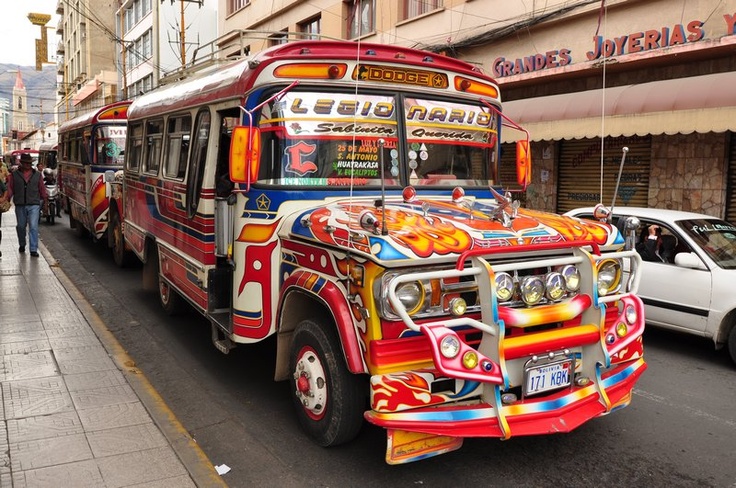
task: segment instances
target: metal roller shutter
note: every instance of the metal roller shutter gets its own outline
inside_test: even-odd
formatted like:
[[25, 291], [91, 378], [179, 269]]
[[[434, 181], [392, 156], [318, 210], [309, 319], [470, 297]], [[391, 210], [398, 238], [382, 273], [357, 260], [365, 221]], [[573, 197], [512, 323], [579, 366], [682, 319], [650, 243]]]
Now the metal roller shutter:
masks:
[[728, 168], [727, 183], [727, 195], [725, 219], [732, 223], [736, 223], [736, 133], [730, 132], [730, 152]]
[[651, 152], [651, 136], [637, 137], [606, 138], [603, 154], [603, 199], [600, 198], [601, 148], [600, 138], [562, 141], [560, 149], [557, 207], [559, 214], [580, 207], [593, 206], [599, 203], [611, 206], [624, 146], [629, 148], [622, 174], [615, 206], [648, 206], [648, 196]]

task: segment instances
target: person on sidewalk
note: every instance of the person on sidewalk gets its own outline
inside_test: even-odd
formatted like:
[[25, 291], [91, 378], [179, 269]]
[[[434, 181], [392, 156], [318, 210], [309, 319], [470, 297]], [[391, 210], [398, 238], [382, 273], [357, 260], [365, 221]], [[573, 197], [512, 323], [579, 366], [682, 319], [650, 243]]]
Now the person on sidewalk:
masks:
[[41, 173], [32, 167], [32, 155], [23, 152], [20, 158], [20, 166], [17, 170], [12, 172], [11, 176], [8, 180], [7, 198], [12, 199], [15, 209], [17, 221], [17, 232], [19, 244], [19, 252], [24, 254], [26, 243], [26, 228], [28, 228], [28, 242], [30, 246], [30, 253], [32, 257], [38, 257], [38, 247], [39, 241], [38, 232], [41, 204], [47, 205], [48, 197]]
[[[0, 245], [2, 241], [2, 232], [1, 228], [2, 224], [2, 214], [8, 211], [10, 207], [10, 203], [7, 194], [7, 181], [9, 176], [9, 172], [6, 166], [4, 161], [0, 160]], [[0, 250], [0, 257], [2, 256], [2, 252]]]

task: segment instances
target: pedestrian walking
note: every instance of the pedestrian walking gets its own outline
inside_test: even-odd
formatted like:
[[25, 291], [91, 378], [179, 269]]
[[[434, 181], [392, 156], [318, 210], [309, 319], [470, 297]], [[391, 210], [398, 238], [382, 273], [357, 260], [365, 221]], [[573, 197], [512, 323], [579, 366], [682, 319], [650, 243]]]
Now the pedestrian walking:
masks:
[[31, 166], [33, 161], [31, 154], [23, 153], [20, 157], [20, 166], [17, 170], [13, 171], [7, 181], [7, 198], [12, 200], [15, 207], [17, 222], [17, 233], [19, 244], [19, 252], [24, 254], [26, 245], [26, 231], [28, 231], [28, 243], [30, 247], [30, 253], [32, 257], [38, 257], [38, 229], [41, 207], [42, 203], [46, 207], [48, 197], [41, 173]]
[[[0, 160], [0, 229], [2, 224], [2, 214], [6, 212], [10, 209], [11, 205], [9, 199], [7, 195], [7, 181], [9, 176], [9, 172], [3, 160]], [[0, 230], [0, 245], [2, 241], [2, 230]], [[2, 252], [0, 249], [0, 257], [2, 257]]]

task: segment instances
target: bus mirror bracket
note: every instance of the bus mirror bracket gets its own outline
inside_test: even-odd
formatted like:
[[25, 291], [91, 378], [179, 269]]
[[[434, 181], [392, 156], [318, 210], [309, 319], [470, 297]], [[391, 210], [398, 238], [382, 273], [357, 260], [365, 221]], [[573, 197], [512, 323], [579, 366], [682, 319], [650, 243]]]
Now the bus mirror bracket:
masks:
[[262, 107], [273, 101], [279, 101], [286, 93], [299, 84], [297, 80], [251, 109], [241, 108], [247, 119], [247, 125], [235, 127], [233, 131], [230, 152], [230, 179], [236, 183], [242, 183], [246, 185], [245, 192], [250, 190], [251, 183], [257, 179], [260, 157], [260, 129], [254, 126], [254, 114], [260, 111]]
[[517, 123], [504, 114], [495, 106], [485, 99], [481, 98], [481, 102], [502, 119], [502, 125], [525, 133], [525, 139], [517, 141], [516, 146], [516, 164], [517, 182], [522, 187], [522, 191], [526, 190], [531, 181], [531, 174], [532, 168], [529, 132]]

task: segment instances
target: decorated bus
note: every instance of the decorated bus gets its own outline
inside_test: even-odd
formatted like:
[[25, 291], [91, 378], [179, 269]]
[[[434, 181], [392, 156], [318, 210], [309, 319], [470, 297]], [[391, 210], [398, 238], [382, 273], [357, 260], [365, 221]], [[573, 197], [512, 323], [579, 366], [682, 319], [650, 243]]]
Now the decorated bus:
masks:
[[125, 241], [143, 263], [143, 285], [157, 291], [163, 308], [173, 315], [186, 303], [208, 318], [213, 343], [221, 352], [276, 336], [274, 379], [288, 381], [299, 422], [317, 444], [330, 447], [353, 439], [365, 421], [387, 430], [387, 463], [411, 462], [457, 449], [468, 436], [497, 438], [565, 432], [629, 404], [634, 386], [646, 367], [642, 345], [644, 322], [642, 303], [636, 296], [638, 255], [626, 245], [626, 234], [605, 222], [584, 221], [521, 208], [517, 194], [505, 191], [499, 175], [501, 130], [518, 135], [515, 187], [526, 188], [532, 171], [527, 134], [504, 116], [497, 83], [470, 64], [427, 52], [385, 45], [331, 41], [299, 41], [274, 47], [249, 58], [164, 86], [135, 100], [130, 107], [122, 193]]
[[70, 226], [81, 235], [90, 234], [96, 240], [106, 237], [112, 242], [112, 236], [107, 235], [109, 221], [117, 217], [117, 213], [110, 212], [111, 191], [108, 176], [122, 169], [127, 127], [127, 113], [130, 101], [122, 101], [105, 106], [61, 124], [58, 131], [58, 167], [60, 191], [62, 198], [62, 206], [69, 215]]

